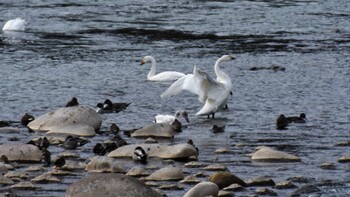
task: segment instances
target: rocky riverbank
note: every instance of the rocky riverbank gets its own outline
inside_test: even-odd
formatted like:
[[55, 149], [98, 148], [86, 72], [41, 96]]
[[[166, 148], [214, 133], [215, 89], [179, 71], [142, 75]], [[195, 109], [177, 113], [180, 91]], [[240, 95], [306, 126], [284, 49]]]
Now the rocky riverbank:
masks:
[[[241, 138], [240, 142], [224, 148], [217, 143], [215, 150], [210, 150], [213, 146], [201, 143], [195, 144], [191, 138], [181, 143], [173, 140], [181, 137], [182, 133], [172, 131], [172, 126], [156, 124], [145, 125], [145, 129], [137, 129], [125, 132], [109, 131], [103, 124], [103, 117], [88, 107], [76, 106], [58, 109], [47, 113], [37, 118], [26, 126], [14, 121], [3, 121], [0, 130], [0, 189], [0, 196], [151, 196], [184, 196], [188, 197], [213, 196], [258, 196], [262, 195], [275, 196], [299, 196], [305, 194], [321, 194], [326, 192], [325, 188], [349, 188], [349, 177], [344, 179], [334, 176], [334, 179], [322, 179], [320, 174], [313, 176], [303, 174], [299, 169], [303, 167], [316, 168], [318, 172], [342, 174], [349, 173], [349, 141], [340, 141], [333, 144], [331, 148], [343, 150], [343, 154], [336, 160], [328, 160], [322, 163], [311, 163], [304, 150], [276, 143], [281, 139], [275, 139], [273, 136], [265, 139], [255, 139]], [[86, 144], [67, 149], [67, 136], [72, 136], [74, 140], [86, 140]], [[136, 147], [142, 147], [148, 158], [143, 162], [137, 158]], [[101, 143], [106, 150], [105, 152], [95, 152], [96, 143]], [[119, 145], [117, 141], [125, 138], [127, 144]], [[316, 147], [320, 150], [330, 148], [326, 145]], [[195, 127], [195, 125], [184, 125], [183, 130], [189, 127]], [[62, 158], [65, 162], [61, 165], [57, 161]], [[248, 155], [246, 146], [252, 150]], [[240, 138], [232, 134], [231, 139]], [[136, 135], [139, 131], [143, 131], [141, 136]], [[264, 168], [268, 168], [267, 173], [263, 173]], [[271, 168], [275, 168], [275, 173], [271, 172]], [[114, 143], [116, 146], [106, 146]], [[50, 144], [44, 143], [44, 139]]]

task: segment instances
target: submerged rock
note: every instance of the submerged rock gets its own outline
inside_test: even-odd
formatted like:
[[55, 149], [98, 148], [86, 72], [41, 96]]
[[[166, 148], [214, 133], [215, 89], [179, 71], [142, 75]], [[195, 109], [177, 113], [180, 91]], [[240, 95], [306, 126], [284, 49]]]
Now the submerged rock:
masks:
[[349, 163], [350, 161], [350, 156], [344, 156], [338, 159], [339, 164], [340, 163]]
[[150, 174], [148, 173], [147, 173], [145, 168], [142, 166], [136, 166], [132, 168], [126, 173], [126, 175], [138, 177], [141, 176], [146, 176]]
[[146, 185], [142, 182], [135, 178], [121, 174], [112, 173], [102, 174], [94, 173], [74, 183], [67, 188], [65, 196], [68, 197], [94, 197], [98, 196], [102, 197], [126, 197], [130, 196], [145, 197], [159, 197], [163, 196], [152, 189], [152, 188]]
[[299, 157], [293, 155], [280, 151], [278, 151], [268, 147], [263, 147], [254, 153], [253, 154], [251, 158], [256, 161], [273, 162], [288, 162], [286, 161], [296, 162], [301, 161]]
[[55, 126], [50, 127], [50, 130], [46, 133], [49, 134], [64, 134], [78, 136], [92, 137], [93, 136], [96, 134], [94, 128], [88, 125], [76, 124], [72, 124], [74, 125]]
[[60, 179], [57, 178], [53, 176], [49, 173], [45, 173], [45, 174], [40, 175], [36, 177], [31, 180], [33, 182], [48, 183], [56, 182], [60, 182]]
[[320, 190], [317, 186], [313, 185], [306, 185], [298, 189], [293, 192], [292, 191], [291, 197], [294, 197], [299, 196], [303, 194], [307, 194], [314, 193], [320, 191]]
[[162, 168], [156, 171], [144, 179], [147, 180], [159, 181], [174, 180], [180, 180], [184, 178], [185, 177], [183, 172], [181, 168], [177, 167], [169, 166]]
[[36, 130], [49, 131], [53, 128], [57, 128], [57, 126], [78, 125], [86, 125], [90, 126], [95, 130], [99, 129], [102, 122], [101, 116], [94, 110], [88, 107], [80, 106], [70, 107], [60, 108], [54, 111], [50, 112], [38, 117], [34, 120], [29, 123], [28, 126], [31, 129]]
[[87, 165], [85, 169], [86, 171], [99, 172], [108, 172], [121, 173], [125, 173], [126, 171], [115, 159], [105, 156], [96, 156], [91, 159], [91, 160]]
[[275, 183], [271, 178], [265, 177], [255, 177], [253, 178], [246, 181], [246, 182], [248, 186], [274, 186], [275, 184]]
[[18, 133], [20, 130], [18, 128], [12, 127], [0, 127], [0, 133]]
[[219, 187], [215, 183], [209, 182], [202, 182], [200, 183], [199, 183], [193, 187], [188, 191], [185, 193], [183, 197], [199, 197], [214, 196], [218, 196], [219, 191]]
[[33, 183], [29, 181], [24, 181], [26, 182], [20, 182], [16, 184], [11, 186], [11, 188], [16, 189], [35, 189], [37, 188]]
[[29, 144], [3, 144], [5, 145], [0, 145], [0, 155], [5, 155], [8, 159], [10, 161], [33, 161], [37, 162], [41, 160], [42, 154], [39, 148], [36, 146]]
[[165, 159], [187, 159], [192, 156], [196, 156], [197, 152], [195, 148], [191, 145], [186, 143], [182, 144], [179, 144], [171, 146], [155, 144], [132, 144], [123, 146], [113, 151], [108, 154], [109, 157], [133, 157], [135, 148], [139, 146], [143, 148], [148, 156], [149, 157], [157, 157]]
[[241, 179], [235, 175], [228, 172], [217, 172], [213, 174], [207, 179], [211, 182], [215, 183], [221, 189], [227, 187], [232, 184], [236, 183], [242, 186], [247, 186], [247, 184]]
[[152, 137], [167, 138], [171, 138], [175, 136], [178, 132], [175, 131], [172, 125], [165, 123], [156, 123], [151, 125], [150, 125], [134, 131], [131, 135], [131, 137]]

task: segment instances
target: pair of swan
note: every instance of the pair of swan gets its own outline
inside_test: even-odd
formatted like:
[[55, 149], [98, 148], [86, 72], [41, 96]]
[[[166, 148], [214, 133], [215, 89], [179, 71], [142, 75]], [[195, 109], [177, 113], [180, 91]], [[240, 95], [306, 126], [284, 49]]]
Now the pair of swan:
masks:
[[17, 19], [14, 19], [7, 21], [3, 27], [2, 31], [24, 31], [25, 29], [26, 22], [25, 20], [20, 18], [15, 18]]
[[231, 93], [232, 85], [231, 79], [220, 67], [221, 62], [229, 61], [235, 59], [232, 55], [224, 55], [215, 62], [214, 68], [216, 75], [216, 80], [211, 77], [204, 71], [200, 70], [195, 66], [192, 74], [188, 74], [183, 76], [173, 83], [166, 91], [161, 94], [161, 98], [165, 98], [176, 95], [185, 90], [189, 91], [197, 95], [200, 102], [205, 105], [195, 114], [199, 116], [202, 115], [212, 116], [213, 119], [216, 111], [223, 109], [225, 109], [228, 100]]

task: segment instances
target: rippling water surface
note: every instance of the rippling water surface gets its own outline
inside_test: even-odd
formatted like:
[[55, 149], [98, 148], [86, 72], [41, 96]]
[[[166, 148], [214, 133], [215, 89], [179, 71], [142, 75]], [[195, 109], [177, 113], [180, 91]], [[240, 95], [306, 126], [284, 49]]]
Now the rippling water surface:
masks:
[[[200, 150], [199, 161], [208, 164], [213, 162], [226, 164], [230, 171], [245, 179], [266, 175], [278, 182], [297, 175], [314, 178], [316, 182], [331, 180], [339, 182], [349, 182], [349, 165], [337, 163], [338, 158], [349, 155], [349, 147], [336, 147], [335, 143], [349, 140], [350, 134], [350, 3], [345, 0], [280, 0], [212, 1], [208, 0], [168, 1], [58, 1], [19, 1], [1, 0], [0, 5], [0, 27], [8, 20], [18, 17], [24, 18], [28, 22], [26, 32], [0, 33], [0, 120], [18, 121], [24, 113], [29, 112], [36, 116], [61, 107], [73, 96], [77, 97], [81, 105], [94, 107], [96, 103], [108, 98], [116, 102], [133, 102], [125, 112], [116, 114], [104, 114], [102, 127], [107, 127], [114, 122], [124, 129], [138, 128], [149, 124], [157, 113], [173, 113], [178, 109], [185, 109], [190, 112], [191, 124], [170, 143], [184, 142], [191, 137]], [[139, 66], [141, 58], [146, 55], [153, 55], [159, 64], [158, 71], [173, 70], [190, 73], [195, 65], [214, 76], [213, 66], [217, 58], [224, 54], [234, 54], [236, 61], [223, 63], [223, 69], [231, 76], [233, 83], [233, 95], [228, 103], [229, 111], [217, 113], [215, 121], [193, 115], [202, 107], [194, 95], [184, 92], [172, 98], [161, 100], [159, 96], [172, 82], [150, 82], [145, 79], [151, 65]], [[251, 162], [247, 154], [253, 152], [258, 145], [266, 145], [297, 155], [302, 159], [302, 163], [267, 165]], [[305, 112], [309, 121], [303, 125], [291, 125], [288, 130], [280, 131], [275, 129], [275, 120], [279, 114], [296, 115]], [[43, 185], [36, 192], [36, 196], [63, 196], [65, 188], [81, 176], [64, 180], [62, 189], [54, 189], [57, 185]], [[325, 196], [350, 194], [349, 184], [321, 187], [321, 194]], [[274, 65], [285, 67], [285, 71], [276, 72], [269, 70], [249, 71], [253, 67], [269, 67]], [[221, 134], [214, 134], [209, 131], [213, 124], [226, 124], [226, 131]], [[228, 155], [216, 155], [212, 152], [219, 147], [228, 147], [233, 153]], [[325, 162], [334, 162], [336, 170], [322, 170], [318, 166]], [[191, 186], [185, 185], [185, 190], [167, 191], [168, 196], [181, 196]], [[275, 190], [281, 196], [290, 194], [292, 190]], [[32, 135], [24, 134], [18, 138], [25, 143]], [[255, 189], [249, 189], [237, 195], [252, 195]], [[0, 143], [7, 143], [7, 136], [1, 135]], [[17, 191], [23, 196], [31, 196], [31, 192]], [[276, 171], [285, 166], [288, 171]], [[126, 138], [131, 143], [140, 141]], [[1, 185], [1, 190], [7, 189]]]

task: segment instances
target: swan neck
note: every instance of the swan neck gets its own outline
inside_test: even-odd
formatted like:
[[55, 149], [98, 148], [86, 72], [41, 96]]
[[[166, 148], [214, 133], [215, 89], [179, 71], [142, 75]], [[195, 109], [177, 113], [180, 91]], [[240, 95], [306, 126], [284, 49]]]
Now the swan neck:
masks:
[[157, 64], [154, 58], [153, 57], [149, 58], [151, 59], [151, 68], [149, 73], [148, 74], [148, 78], [154, 76], [156, 74]]
[[222, 71], [220, 67], [220, 63], [222, 62], [221, 58], [217, 60], [215, 64], [214, 68], [217, 78], [218, 82], [219, 81], [223, 78], [226, 77], [226, 74]]

